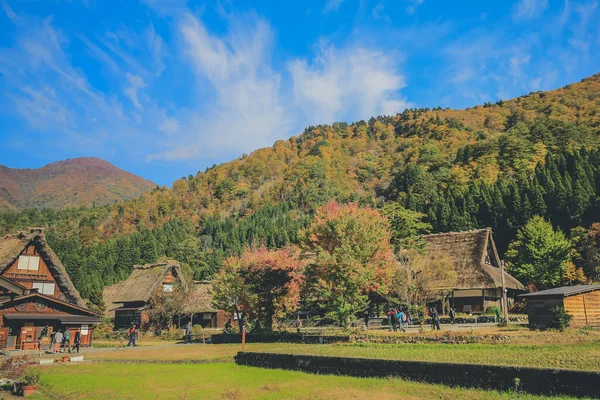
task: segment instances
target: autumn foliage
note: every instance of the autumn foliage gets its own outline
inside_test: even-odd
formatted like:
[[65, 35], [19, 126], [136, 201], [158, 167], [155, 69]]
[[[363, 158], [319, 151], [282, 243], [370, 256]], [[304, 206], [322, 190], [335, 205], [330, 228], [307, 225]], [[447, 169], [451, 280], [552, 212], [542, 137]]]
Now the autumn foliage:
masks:
[[295, 311], [299, 305], [300, 299], [300, 289], [303, 278], [301, 266], [293, 249], [268, 250], [262, 246], [258, 247], [245, 248], [241, 256], [234, 256], [227, 259], [213, 286], [213, 301], [216, 307], [229, 311], [238, 316], [239, 322], [246, 321], [252, 324], [254, 330], [268, 331], [272, 330], [274, 320]]
[[315, 256], [307, 268], [307, 283], [306, 288], [307, 300], [312, 300], [325, 307], [325, 312], [341, 324], [346, 325], [350, 317], [365, 309], [368, 294], [372, 292], [386, 293], [395, 269], [395, 260], [390, 242], [391, 236], [387, 220], [376, 209], [359, 207], [357, 203], [340, 204], [332, 201], [317, 209], [312, 223], [300, 233], [304, 249]]

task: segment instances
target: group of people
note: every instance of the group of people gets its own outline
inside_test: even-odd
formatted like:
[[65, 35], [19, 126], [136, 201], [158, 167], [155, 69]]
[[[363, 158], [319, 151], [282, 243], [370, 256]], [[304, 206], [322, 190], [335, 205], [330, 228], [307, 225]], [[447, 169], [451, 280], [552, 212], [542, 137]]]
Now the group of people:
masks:
[[406, 332], [406, 329], [411, 322], [409, 313], [406, 311], [399, 310], [395, 308], [391, 308], [388, 312], [388, 318], [390, 327], [390, 331], [394, 331], [401, 330], [402, 332]]
[[[67, 328], [63, 330], [59, 329], [51, 335], [51, 340], [53, 352], [58, 353], [66, 352], [70, 353], [74, 350], [78, 353], [80, 352], [81, 332], [78, 330], [75, 332], [73, 340], [73, 348], [71, 345], [71, 330]], [[38, 340], [38, 345], [41, 345], [42, 338], [47, 337], [49, 329], [48, 327], [44, 327]]]

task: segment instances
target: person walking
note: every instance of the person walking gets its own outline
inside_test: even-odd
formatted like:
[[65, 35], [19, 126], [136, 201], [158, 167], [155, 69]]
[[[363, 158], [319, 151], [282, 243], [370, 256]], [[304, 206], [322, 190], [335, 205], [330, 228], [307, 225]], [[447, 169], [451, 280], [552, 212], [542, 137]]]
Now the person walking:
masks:
[[454, 308], [450, 308], [449, 314], [452, 326], [453, 324], [454, 326], [455, 322], [456, 312]]
[[439, 318], [439, 316], [436, 309], [433, 309], [432, 317], [432, 321], [434, 329], [437, 330], [441, 330]]
[[80, 330], [78, 330], [75, 332], [74, 339], [74, 350], [75, 348], [78, 354], [80, 351], [81, 334]]
[[67, 352], [70, 354], [72, 353], [71, 346], [71, 336], [70, 329], [68, 328], [65, 329], [64, 338], [64, 345], [63, 347], [65, 352], [69, 351]]
[[191, 321], [187, 323], [185, 327], [185, 338], [184, 343], [187, 344], [189, 343], [190, 345], [192, 342], [192, 325]]
[[136, 344], [136, 324], [134, 323], [132, 323], [132, 325], [128, 332], [129, 334], [129, 341], [126, 347], [129, 348], [130, 346], [137, 347]]
[[363, 315], [365, 326], [368, 330], [369, 325], [369, 321], [370, 317], [369, 312], [370, 311], [366, 310]]
[[494, 310], [496, 317], [497, 320], [499, 324], [502, 324], [503, 322], [501, 315], [500, 310], [497, 306]]
[[397, 311], [396, 318], [398, 322], [399, 331], [400, 329], [402, 332], [406, 332], [403, 326], [403, 322], [404, 314], [402, 311]]
[[54, 353], [61, 353], [61, 347], [64, 337], [61, 331], [59, 330], [58, 329], [54, 336]]

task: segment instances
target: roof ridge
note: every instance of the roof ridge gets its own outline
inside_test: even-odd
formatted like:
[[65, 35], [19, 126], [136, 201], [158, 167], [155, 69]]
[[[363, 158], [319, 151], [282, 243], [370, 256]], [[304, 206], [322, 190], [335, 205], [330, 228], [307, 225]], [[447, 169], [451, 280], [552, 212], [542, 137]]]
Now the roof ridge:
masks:
[[472, 233], [478, 233], [488, 231], [486, 232], [491, 232], [493, 228], [489, 227], [485, 227], [485, 228], [474, 229], [465, 231], [461, 231], [455, 232], [457, 231], [441, 232], [416, 236], [419, 237], [424, 237], [441, 236], [462, 235]]

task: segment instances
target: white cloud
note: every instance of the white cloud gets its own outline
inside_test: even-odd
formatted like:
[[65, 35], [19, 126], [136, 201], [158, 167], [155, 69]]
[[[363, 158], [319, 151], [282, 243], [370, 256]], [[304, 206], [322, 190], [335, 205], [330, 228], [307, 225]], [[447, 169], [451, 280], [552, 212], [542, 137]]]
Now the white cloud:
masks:
[[394, 114], [401, 111], [408, 106], [408, 102], [399, 96], [398, 91], [405, 86], [404, 78], [397, 70], [397, 60], [381, 51], [359, 47], [349, 47], [342, 50], [322, 44], [315, 59], [310, 63], [303, 59], [294, 60], [288, 66], [293, 78], [294, 96], [297, 105], [304, 111], [309, 123], [329, 123], [350, 117], [354, 119], [365, 118], [383, 113]]
[[138, 75], [134, 75], [130, 73], [126, 73], [126, 77], [130, 84], [129, 87], [125, 88], [124, 92], [131, 101], [136, 108], [141, 109], [142, 107], [139, 101], [138, 96], [138, 90], [143, 88], [147, 86], [143, 79]]
[[343, 2], [345, 0], [327, 0], [322, 10], [323, 13], [326, 13], [334, 11], [338, 11], [340, 6]]
[[548, 0], [520, 0], [515, 6], [513, 10], [513, 21], [526, 21], [531, 20], [540, 16], [548, 6]]
[[208, 105], [199, 105], [185, 117], [184, 128], [180, 129], [179, 142], [187, 144], [173, 148], [170, 140], [168, 150], [150, 156], [149, 159], [160, 159], [167, 160], [193, 158], [224, 153], [228, 151], [247, 152], [262, 146], [270, 145], [275, 139], [286, 137], [290, 130], [290, 122], [280, 96], [281, 75], [272, 70], [269, 60], [270, 46], [272, 39], [272, 33], [267, 23], [255, 16], [231, 17], [229, 21], [229, 31], [224, 37], [218, 37], [210, 34], [202, 22], [188, 13], [178, 24], [185, 43], [185, 53], [198, 80], [198, 91], [213, 93], [215, 99]]
[[418, 9], [418, 7], [425, 1], [423, 0], [406, 0], [410, 3], [406, 8], [406, 10], [407, 14], [412, 15], [416, 13]]

